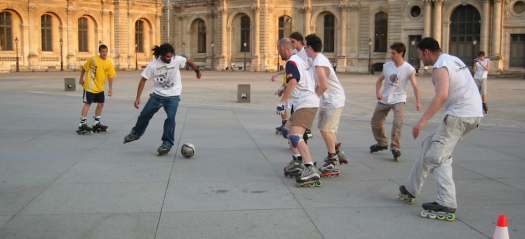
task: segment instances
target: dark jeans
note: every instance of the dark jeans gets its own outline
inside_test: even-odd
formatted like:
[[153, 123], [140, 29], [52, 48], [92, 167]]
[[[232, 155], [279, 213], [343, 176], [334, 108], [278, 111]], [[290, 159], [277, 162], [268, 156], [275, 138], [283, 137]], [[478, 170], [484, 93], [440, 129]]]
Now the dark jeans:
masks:
[[142, 110], [135, 125], [131, 131], [139, 137], [143, 135], [151, 119], [156, 112], [162, 107], [163, 107], [167, 115], [167, 117], [164, 123], [162, 140], [164, 145], [170, 146], [170, 147], [174, 145], [174, 139], [176, 123], [175, 120], [179, 102], [181, 97], [177, 96], [166, 97], [151, 93], [148, 101]]

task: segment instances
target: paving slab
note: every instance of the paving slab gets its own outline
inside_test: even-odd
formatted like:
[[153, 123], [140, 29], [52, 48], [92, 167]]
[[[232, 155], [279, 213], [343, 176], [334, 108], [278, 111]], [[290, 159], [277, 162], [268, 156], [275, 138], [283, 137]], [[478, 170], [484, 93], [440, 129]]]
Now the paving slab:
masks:
[[[490, 238], [498, 214], [505, 213], [509, 218], [512, 239], [521, 238], [525, 228], [525, 148], [525, 107], [525, 99], [512, 88], [525, 88], [525, 81], [495, 79], [490, 81], [490, 114], [483, 121], [480, 128], [467, 136], [460, 144], [454, 154], [454, 170], [458, 199], [458, 223], [446, 223], [418, 217], [421, 203], [435, 200], [436, 183], [430, 175], [414, 205], [410, 206], [397, 200], [397, 188], [405, 182], [414, 162], [418, 158], [421, 139], [430, 134], [442, 118], [442, 114], [435, 115], [418, 140], [411, 139], [411, 129], [423, 112], [414, 111], [413, 97], [409, 96], [401, 141], [403, 154], [401, 162], [393, 162], [389, 150], [369, 155], [369, 146], [374, 143], [370, 128], [370, 120], [375, 104], [374, 84], [377, 76], [340, 74], [348, 99], [342, 118], [338, 138], [350, 160], [343, 168], [343, 175], [337, 178], [323, 179], [321, 188], [296, 188], [294, 180], [283, 176], [283, 168], [290, 159], [286, 140], [274, 133], [281, 120], [273, 111], [278, 100], [273, 94], [279, 83], [269, 83], [271, 73], [205, 72], [203, 80], [196, 80], [191, 72], [183, 72], [184, 91], [177, 115], [176, 141], [171, 153], [160, 158], [154, 153], [160, 144], [165, 113], [161, 110], [151, 121], [147, 131], [140, 140], [122, 145], [123, 139], [133, 126], [140, 111], [133, 108], [139, 72], [120, 72], [114, 87], [114, 96], [108, 99], [102, 120], [111, 127], [109, 133], [79, 136], [74, 132], [78, 124], [82, 91], [64, 92], [62, 78], [77, 77], [78, 72], [0, 74], [0, 197], [0, 238], [68, 238], [287, 238]], [[314, 138], [309, 144], [314, 159], [319, 163], [327, 156], [325, 146], [314, 122], [313, 130]], [[252, 84], [252, 103], [236, 104], [236, 86], [245, 83]], [[423, 106], [429, 105], [433, 89], [429, 76], [421, 76], [420, 82]], [[195, 144], [198, 152], [193, 159], [185, 159], [179, 153], [180, 145], [187, 142]], [[389, 134], [392, 118], [391, 114], [385, 125]], [[148, 95], [145, 91], [141, 103], [146, 104]], [[146, 91], [150, 90], [152, 82], [147, 82]]]

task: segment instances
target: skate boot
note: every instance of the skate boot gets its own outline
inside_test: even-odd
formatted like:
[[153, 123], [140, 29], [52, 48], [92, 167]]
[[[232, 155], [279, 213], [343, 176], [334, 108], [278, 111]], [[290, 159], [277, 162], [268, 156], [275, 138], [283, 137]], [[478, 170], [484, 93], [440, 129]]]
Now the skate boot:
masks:
[[302, 157], [300, 156], [293, 156], [293, 158], [284, 169], [284, 175], [287, 177], [295, 177], [300, 176], [303, 170], [304, 170], [304, 166], [302, 161]]
[[401, 154], [401, 151], [396, 149], [392, 149], [391, 151], [393, 156], [394, 161], [399, 162]]
[[309, 140], [313, 138], [313, 135], [310, 129], [306, 129], [304, 134], [303, 135], [303, 140], [306, 142], [304, 143], [308, 143]]
[[345, 153], [341, 148], [341, 143], [337, 143], [335, 147], [337, 156], [340, 164], [348, 164], [348, 162], [347, 157]]
[[282, 131], [283, 126], [282, 125], [280, 126], [275, 128], [275, 134], [278, 135], [283, 134], [281, 133]]
[[309, 166], [305, 166], [304, 170], [302, 171], [301, 175], [296, 178], [297, 186], [298, 187], [319, 187], [321, 186], [320, 177], [319, 173], [316, 167], [312, 165], [307, 165]]
[[414, 196], [410, 193], [408, 191], [404, 185], [403, 185], [399, 187], [399, 193], [398, 198], [403, 201], [409, 204], [413, 204], [415, 201], [415, 196]]
[[84, 135], [91, 134], [92, 130], [92, 128], [91, 128], [86, 124], [81, 124], [78, 128], [76, 132], [80, 135]]
[[453, 222], [456, 220], [456, 213], [455, 215], [456, 209], [454, 208], [449, 208], [441, 205], [435, 202], [428, 202], [430, 203], [425, 203], [422, 205], [423, 209], [420, 214], [422, 218], [423, 217], [426, 218], [439, 220]]
[[94, 133], [98, 133], [107, 132], [107, 130], [108, 126], [102, 124], [102, 123], [99, 123], [95, 124], [92, 128], [92, 129]]
[[172, 147], [163, 143], [157, 150], [158, 156], [161, 156], [167, 154], [170, 150], [171, 148]]
[[384, 146], [377, 144], [373, 144], [375, 145], [370, 146], [370, 153], [374, 153], [380, 151], [388, 149], [388, 146]]
[[323, 164], [319, 169], [321, 178], [322, 177], [335, 177], [340, 175], [341, 171], [339, 166], [339, 162], [337, 154], [333, 155], [330, 155], [326, 157]]
[[140, 137], [137, 135], [132, 131], [133, 132], [131, 132], [126, 136], [125, 137], [123, 142], [124, 144], [134, 141], [138, 140]]

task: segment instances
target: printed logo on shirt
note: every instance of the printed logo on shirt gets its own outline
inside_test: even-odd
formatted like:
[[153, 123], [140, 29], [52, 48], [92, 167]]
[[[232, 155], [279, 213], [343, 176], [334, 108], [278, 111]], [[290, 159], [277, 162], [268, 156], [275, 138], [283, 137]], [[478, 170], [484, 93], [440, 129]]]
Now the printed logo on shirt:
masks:
[[395, 86], [399, 85], [399, 79], [397, 75], [398, 74], [392, 74], [391, 76], [390, 74], [389, 81], [390, 79], [390, 84], [391, 86]]
[[457, 72], [459, 72], [468, 68], [468, 67], [461, 62], [457, 61], [454, 61], [454, 62], [458, 68]]

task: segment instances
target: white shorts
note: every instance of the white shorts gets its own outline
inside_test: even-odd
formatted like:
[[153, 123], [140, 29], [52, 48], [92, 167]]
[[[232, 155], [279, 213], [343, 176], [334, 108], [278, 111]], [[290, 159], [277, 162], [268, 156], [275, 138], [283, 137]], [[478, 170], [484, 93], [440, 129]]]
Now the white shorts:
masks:
[[325, 132], [330, 132], [335, 133], [338, 131], [340, 120], [344, 106], [339, 108], [331, 108], [333, 109], [320, 108], [319, 114], [318, 125], [319, 130]]

